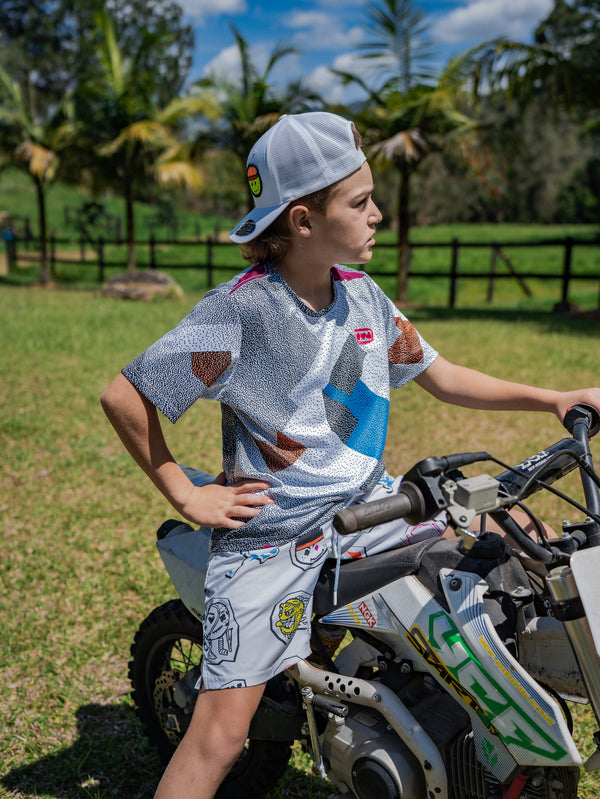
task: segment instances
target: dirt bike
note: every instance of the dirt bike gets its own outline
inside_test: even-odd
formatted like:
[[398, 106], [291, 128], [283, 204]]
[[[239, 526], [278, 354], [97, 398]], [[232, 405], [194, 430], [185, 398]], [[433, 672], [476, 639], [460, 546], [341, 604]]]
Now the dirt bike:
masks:
[[[250, 728], [247, 745], [218, 793], [219, 799], [261, 797], [273, 789], [285, 771], [294, 740], [311, 754], [316, 772], [331, 782], [334, 797], [366, 799], [576, 799], [582, 758], [574, 742], [569, 700], [589, 704], [600, 727], [600, 480], [594, 470], [588, 439], [600, 430], [600, 413], [580, 404], [568, 412], [563, 423], [570, 435], [510, 468], [483, 451], [425, 458], [406, 472], [398, 495], [345, 508], [336, 515], [334, 525], [342, 535], [400, 517], [416, 524], [445, 510], [457, 540], [431, 539], [341, 565], [335, 605], [332, 596], [336, 563], [325, 563], [315, 592], [313, 628], [315, 655], [271, 679]], [[187, 728], [196, 697], [203, 648], [202, 615], [202, 580], [208, 555], [208, 533], [172, 519], [158, 530], [158, 547], [180, 597], [153, 610], [139, 628], [131, 649], [130, 675], [136, 707], [147, 733], [167, 760]], [[562, 536], [548, 540], [539, 521], [522, 502], [540, 489], [552, 492], [583, 514], [580, 521], [563, 523]], [[555, 488], [554, 482], [578, 468], [584, 497], [582, 503]], [[501, 474], [464, 477], [465, 466], [486, 461], [501, 465]], [[531, 538], [507, 511], [515, 506], [526, 511], [536, 532]], [[596, 748], [585, 764], [586, 771], [600, 768], [600, 732], [592, 736]], [[485, 530], [488, 516], [505, 532], [505, 537]], [[189, 472], [200, 484], [210, 476]]]

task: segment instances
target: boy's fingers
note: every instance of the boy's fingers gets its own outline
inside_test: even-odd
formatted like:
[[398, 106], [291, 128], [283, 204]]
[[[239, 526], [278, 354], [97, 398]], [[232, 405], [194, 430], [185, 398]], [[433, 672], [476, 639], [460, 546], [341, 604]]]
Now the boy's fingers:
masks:
[[263, 505], [268, 504], [273, 504], [274, 500], [270, 497], [265, 495], [251, 493], [253, 494], [246, 494], [238, 496], [237, 499], [242, 502], [246, 505], [251, 506], [259, 504]]
[[243, 492], [253, 491], [258, 490], [266, 490], [270, 488], [271, 484], [265, 481], [251, 480], [243, 480], [230, 486], [233, 490]]

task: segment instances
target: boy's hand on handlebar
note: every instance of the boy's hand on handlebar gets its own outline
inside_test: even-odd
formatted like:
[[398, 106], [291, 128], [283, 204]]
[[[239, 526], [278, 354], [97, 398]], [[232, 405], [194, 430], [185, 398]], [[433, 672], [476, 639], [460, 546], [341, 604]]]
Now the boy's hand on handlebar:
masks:
[[200, 487], [193, 486], [186, 500], [179, 509], [186, 519], [198, 525], [210, 527], [223, 527], [229, 529], [238, 529], [248, 520], [258, 515], [265, 505], [275, 504], [271, 497], [256, 492], [268, 490], [271, 486], [267, 482], [247, 479], [230, 486], [224, 485], [224, 477], [221, 473], [214, 482]]
[[556, 407], [555, 412], [561, 422], [562, 422], [568, 410], [576, 404], [581, 403], [593, 406], [600, 412], [600, 388], [596, 387], [582, 389], [560, 393], [556, 403]]

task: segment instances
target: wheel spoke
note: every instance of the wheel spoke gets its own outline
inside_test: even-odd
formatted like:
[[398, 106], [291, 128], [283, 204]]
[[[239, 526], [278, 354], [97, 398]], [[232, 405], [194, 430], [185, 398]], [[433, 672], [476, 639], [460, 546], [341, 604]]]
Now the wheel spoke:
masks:
[[175, 641], [172, 646], [169, 661], [169, 668], [175, 669], [184, 673], [194, 666], [199, 665], [202, 657], [202, 648], [197, 642], [187, 639], [179, 639]]

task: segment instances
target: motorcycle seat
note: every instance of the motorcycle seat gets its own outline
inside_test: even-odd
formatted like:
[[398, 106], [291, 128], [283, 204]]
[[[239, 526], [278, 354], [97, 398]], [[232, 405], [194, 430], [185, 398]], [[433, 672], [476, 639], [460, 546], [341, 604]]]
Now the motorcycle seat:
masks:
[[333, 589], [335, 580], [336, 560], [327, 560], [322, 569], [314, 592], [313, 611], [320, 616], [330, 613], [335, 608], [345, 605], [382, 587], [400, 578], [417, 572], [425, 553], [435, 545], [454, 548], [453, 542], [436, 537], [374, 555], [341, 563], [337, 593], [337, 604], [333, 604]]

